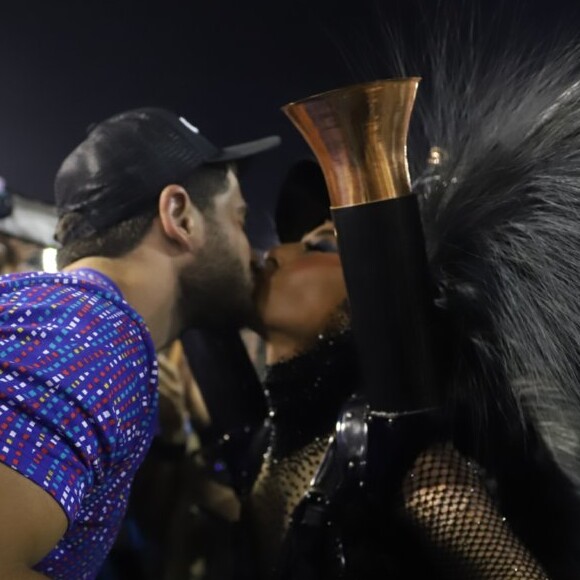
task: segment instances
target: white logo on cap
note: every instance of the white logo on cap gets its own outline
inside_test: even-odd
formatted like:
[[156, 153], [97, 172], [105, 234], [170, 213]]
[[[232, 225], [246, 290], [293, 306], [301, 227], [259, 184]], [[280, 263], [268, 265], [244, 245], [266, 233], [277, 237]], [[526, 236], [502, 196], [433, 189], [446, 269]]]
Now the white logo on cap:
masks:
[[185, 118], [181, 117], [179, 119], [182, 123], [183, 124], [193, 132], [195, 133], [199, 133], [199, 129], [186, 120]]

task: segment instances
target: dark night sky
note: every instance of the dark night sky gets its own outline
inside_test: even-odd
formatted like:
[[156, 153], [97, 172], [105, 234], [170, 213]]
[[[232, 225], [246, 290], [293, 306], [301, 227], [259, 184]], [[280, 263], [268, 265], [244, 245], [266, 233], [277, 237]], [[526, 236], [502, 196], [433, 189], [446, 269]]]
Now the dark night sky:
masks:
[[[429, 23], [436, 0], [276, 0], [134, 1], [20, 1], [0, 8], [0, 173], [13, 189], [31, 197], [51, 200], [53, 176], [62, 159], [83, 137], [85, 126], [122, 110], [145, 105], [165, 106], [187, 117], [218, 145], [226, 145], [273, 133], [281, 135], [285, 144], [251, 169], [244, 186], [251, 203], [264, 211], [271, 207], [284, 172], [292, 161], [309, 153], [301, 139], [279, 109], [287, 102], [338, 86], [388, 74], [388, 42], [383, 30], [385, 24], [407, 36], [411, 45], [420, 50], [421, 26]], [[498, 35], [497, 21], [510, 20], [510, 31], [525, 30], [540, 42], [558, 35], [562, 27], [575, 28], [580, 20], [576, 1], [520, 0], [521, 6], [513, 18], [515, 0], [444, 0], [453, 12], [469, 6], [479, 6], [485, 28]], [[253, 217], [264, 224], [264, 215]]]

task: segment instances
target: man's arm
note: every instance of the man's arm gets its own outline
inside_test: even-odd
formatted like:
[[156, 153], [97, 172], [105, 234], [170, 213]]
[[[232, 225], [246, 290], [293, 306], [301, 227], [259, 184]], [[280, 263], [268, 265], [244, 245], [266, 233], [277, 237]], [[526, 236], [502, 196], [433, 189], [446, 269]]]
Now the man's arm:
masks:
[[32, 570], [32, 567], [51, 551], [67, 530], [67, 518], [60, 506], [46, 491], [12, 469], [0, 463], [0, 578], [7, 580], [37, 580], [46, 577]]

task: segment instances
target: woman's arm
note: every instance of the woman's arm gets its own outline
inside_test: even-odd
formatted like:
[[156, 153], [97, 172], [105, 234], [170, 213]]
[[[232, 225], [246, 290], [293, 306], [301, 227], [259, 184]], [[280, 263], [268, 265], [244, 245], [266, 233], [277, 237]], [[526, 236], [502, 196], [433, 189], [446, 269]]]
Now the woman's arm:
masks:
[[441, 444], [424, 451], [417, 459], [411, 471], [406, 477], [403, 488], [405, 509], [441, 555], [442, 566], [461, 566], [469, 576], [483, 580], [500, 579], [516, 579], [543, 580], [548, 577], [540, 565], [511, 529], [508, 521], [503, 517], [484, 484], [477, 464], [466, 459], [450, 444]]

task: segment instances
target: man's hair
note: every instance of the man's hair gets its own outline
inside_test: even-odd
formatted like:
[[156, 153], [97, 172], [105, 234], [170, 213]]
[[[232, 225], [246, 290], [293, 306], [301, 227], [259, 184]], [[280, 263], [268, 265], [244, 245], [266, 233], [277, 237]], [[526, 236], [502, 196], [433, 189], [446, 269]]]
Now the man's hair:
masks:
[[[57, 266], [61, 269], [76, 261], [89, 256], [97, 256], [114, 258], [123, 256], [135, 248], [150, 229], [155, 218], [158, 214], [158, 198], [146, 205], [140, 213], [92, 235], [67, 241], [67, 234], [78, 227], [84, 218], [81, 213], [75, 212], [64, 214], [57, 225], [56, 240], [64, 240], [57, 253]], [[185, 179], [178, 183], [186, 189], [192, 201], [199, 210], [205, 214], [211, 213], [214, 207], [214, 196], [227, 190], [227, 174], [230, 169], [234, 169], [234, 165], [230, 163], [217, 163], [203, 165], [197, 168]]]

